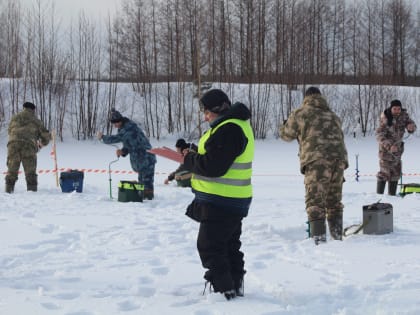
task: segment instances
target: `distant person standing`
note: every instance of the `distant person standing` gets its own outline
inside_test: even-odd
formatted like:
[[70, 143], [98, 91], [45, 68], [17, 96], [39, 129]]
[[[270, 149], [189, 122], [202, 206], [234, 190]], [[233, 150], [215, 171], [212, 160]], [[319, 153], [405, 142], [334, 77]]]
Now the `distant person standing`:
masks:
[[[180, 164], [178, 168], [173, 172], [172, 171], [166, 179], [165, 178], [164, 184], [168, 185], [170, 181], [176, 180], [177, 181], [177, 185], [181, 187], [191, 187], [191, 180], [192, 174], [190, 171], [186, 170], [183, 164]], [[191, 143], [187, 143], [184, 138], [179, 138], [176, 142], [175, 146], [178, 153], [182, 153], [182, 151], [186, 149], [190, 149], [196, 152], [198, 148], [195, 144]]]
[[326, 227], [325, 220], [327, 219], [331, 237], [336, 240], [341, 240], [343, 231], [343, 219], [342, 188], [344, 180], [344, 170], [348, 167], [347, 152], [344, 141], [344, 137], [340, 120], [337, 116], [329, 107], [327, 101], [321, 94], [320, 90], [315, 87], [309, 87], [306, 91], [302, 105], [291, 113], [284, 125], [280, 127], [280, 137], [286, 141], [298, 140], [299, 145], [300, 171], [304, 176], [304, 180], [306, 193], [305, 198], [306, 208], [311, 236], [317, 245], [321, 242], [326, 242]]
[[7, 158], [7, 162], [8, 172], [5, 178], [6, 185], [5, 190], [8, 193], [13, 193], [15, 184], [18, 178], [18, 172], [21, 163], [24, 170], [28, 191], [37, 191], [38, 184], [36, 171], [37, 165], [37, 152], [44, 146], [48, 144], [51, 138], [51, 134], [44, 126], [41, 120], [37, 118], [35, 114], [36, 106], [30, 102], [23, 103], [23, 110], [17, 114], [13, 116], [9, 124], [8, 133], [9, 137], [7, 147], [8, 151]]
[[251, 181], [254, 152], [254, 137], [250, 122], [251, 113], [243, 103], [236, 103], [232, 105], [228, 97], [222, 90], [214, 89], [205, 93], [200, 100], [200, 108], [203, 113], [205, 121], [209, 122], [210, 127], [199, 140], [198, 153], [187, 149], [183, 151], [184, 157], [184, 166], [193, 173], [191, 184], [195, 198], [187, 209], [186, 215], [200, 223], [197, 241], [197, 247], [203, 268], [208, 268], [203, 277], [210, 283], [214, 291], [222, 293], [227, 300], [244, 295], [243, 283], [245, 271], [244, 266], [244, 254], [240, 251], [241, 245], [242, 221], [247, 215], [252, 199], [252, 186]]
[[383, 195], [386, 183], [388, 181], [388, 195], [396, 195], [397, 184], [402, 172], [401, 162], [401, 158], [404, 151], [404, 146], [403, 137], [406, 129], [410, 134], [416, 132], [416, 125], [412, 119], [411, 120], [405, 108], [404, 110], [400, 101], [396, 99], [391, 101], [390, 106], [381, 113], [379, 126], [376, 131], [376, 136], [379, 146], [379, 159], [380, 169], [377, 175], [377, 193]]
[[148, 139], [140, 127], [134, 122], [126, 117], [123, 117], [120, 112], [119, 112], [112, 108], [110, 117], [110, 121], [117, 130], [117, 135], [105, 135], [101, 132], [98, 132], [97, 137], [106, 144], [110, 144], [122, 142], [123, 148], [115, 150], [118, 157], [126, 157], [129, 153], [131, 166], [135, 172], [138, 172], [138, 182], [144, 186], [143, 199], [153, 200], [154, 196], [154, 178], [156, 159], [155, 155], [146, 151], [152, 148]]

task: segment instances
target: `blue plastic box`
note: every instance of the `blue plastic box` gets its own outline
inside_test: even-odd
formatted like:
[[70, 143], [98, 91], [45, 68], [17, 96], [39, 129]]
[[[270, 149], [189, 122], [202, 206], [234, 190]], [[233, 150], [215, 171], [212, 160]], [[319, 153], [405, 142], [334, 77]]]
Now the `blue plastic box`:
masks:
[[62, 190], [62, 192], [71, 192], [75, 191], [81, 193], [83, 190], [83, 185], [84, 173], [81, 171], [75, 170], [71, 170], [69, 171], [60, 173], [60, 186]]

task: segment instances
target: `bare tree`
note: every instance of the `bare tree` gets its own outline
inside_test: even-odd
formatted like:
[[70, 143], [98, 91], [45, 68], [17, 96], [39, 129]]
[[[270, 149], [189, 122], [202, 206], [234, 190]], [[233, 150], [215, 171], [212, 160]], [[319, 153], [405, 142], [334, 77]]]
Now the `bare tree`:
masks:
[[404, 82], [406, 75], [406, 69], [405, 65], [407, 57], [409, 28], [411, 24], [411, 9], [408, 5], [404, 0], [391, 0], [389, 5], [389, 9], [391, 17], [392, 25], [392, 32], [391, 36], [392, 40], [392, 62], [393, 76], [398, 78]]
[[[10, 112], [13, 116], [18, 110], [21, 96], [21, 85], [22, 67], [23, 46], [22, 37], [22, 11], [18, 2], [13, 0], [9, 0], [4, 4], [2, 4], [2, 9], [0, 12], [0, 32], [1, 36], [0, 47], [0, 73], [1, 77], [9, 77], [9, 90], [7, 94], [9, 96], [7, 101], [10, 105]], [[2, 99], [0, 106], [0, 123], [5, 117], [5, 110]]]
[[121, 49], [120, 42], [121, 32], [121, 28], [120, 19], [115, 19], [112, 24], [110, 17], [108, 16], [107, 30], [108, 38], [108, 50], [107, 48], [108, 58], [107, 77], [108, 83], [107, 104], [105, 112], [99, 120], [100, 123], [107, 126], [107, 133], [111, 133], [111, 124], [109, 123], [108, 114], [111, 110], [111, 109], [116, 107], [117, 99], [118, 82], [119, 57], [119, 50]]
[[101, 70], [101, 46], [99, 40], [99, 36], [95, 24], [88, 19], [82, 11], [79, 16], [78, 25], [78, 30], [76, 34], [76, 38], [71, 37], [72, 47], [71, 53], [75, 63], [76, 83], [74, 92], [73, 103], [74, 116], [76, 121], [76, 129], [75, 131], [77, 139], [87, 139], [93, 137], [97, 129], [97, 124], [99, 101], [99, 81]]
[[349, 44], [346, 48], [348, 50], [348, 54], [352, 57], [349, 61], [351, 65], [351, 73], [355, 78], [360, 72], [360, 65], [361, 59], [360, 53], [362, 45], [361, 38], [362, 38], [361, 34], [361, 30], [359, 22], [359, 17], [361, 13], [361, 7], [353, 6], [350, 11], [350, 14], [348, 22], [348, 27], [350, 35], [350, 39]]
[[67, 57], [59, 41], [60, 27], [56, 20], [55, 8], [53, 2], [41, 2], [41, 0], [37, 0], [36, 5], [27, 13], [26, 22], [26, 39], [24, 61], [24, 79], [25, 85], [24, 90], [24, 96], [29, 95], [32, 101], [36, 103], [40, 117], [49, 129], [58, 129], [60, 137], [62, 137], [62, 133], [67, 96], [69, 92], [68, 81], [72, 77], [68, 67]]

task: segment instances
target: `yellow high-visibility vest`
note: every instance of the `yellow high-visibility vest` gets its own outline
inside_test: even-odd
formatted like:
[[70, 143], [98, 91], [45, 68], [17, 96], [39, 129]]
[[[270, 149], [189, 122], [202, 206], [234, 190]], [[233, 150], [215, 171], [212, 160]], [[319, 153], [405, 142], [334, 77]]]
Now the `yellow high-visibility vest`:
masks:
[[227, 123], [234, 123], [242, 129], [248, 141], [244, 152], [236, 158], [231, 166], [223, 176], [219, 177], [209, 177], [193, 174], [191, 182], [191, 185], [194, 190], [205, 193], [234, 198], [248, 198], [252, 197], [252, 187], [251, 183], [252, 169], [252, 163], [254, 155], [254, 135], [249, 120], [246, 121], [237, 119], [228, 119], [218, 125], [214, 128], [209, 129], [201, 138], [198, 145], [198, 154], [206, 154], [205, 144], [212, 134], [219, 128]]

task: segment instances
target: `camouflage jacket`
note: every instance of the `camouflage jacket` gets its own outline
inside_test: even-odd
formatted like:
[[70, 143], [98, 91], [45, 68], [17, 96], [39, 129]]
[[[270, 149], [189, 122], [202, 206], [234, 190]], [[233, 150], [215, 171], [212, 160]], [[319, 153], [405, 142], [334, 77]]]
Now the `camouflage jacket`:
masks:
[[300, 170], [304, 175], [306, 165], [316, 160], [325, 159], [342, 161], [348, 167], [347, 151], [345, 146], [342, 128], [341, 121], [335, 113], [331, 111], [325, 98], [320, 95], [312, 95], [304, 98], [302, 105], [291, 113], [285, 124], [280, 127], [280, 136], [283, 140], [288, 141], [297, 140], [299, 144]]
[[[406, 129], [409, 124], [413, 124], [415, 127], [414, 132], [416, 128], [415, 123], [409, 116], [405, 109], [402, 110], [399, 116], [393, 116], [389, 107], [381, 113], [379, 126], [376, 130], [376, 138], [378, 142], [379, 146], [379, 157], [384, 160], [389, 160], [400, 159], [402, 154], [404, 150], [404, 146], [403, 137]], [[398, 150], [397, 152], [391, 152], [390, 149], [393, 144], [397, 146]]]
[[155, 155], [147, 152], [147, 150], [151, 149], [151, 145], [148, 139], [145, 135], [141, 128], [134, 122], [125, 117], [124, 116], [122, 127], [118, 129], [117, 135], [105, 135], [102, 137], [102, 141], [107, 144], [110, 144], [122, 142], [123, 146], [121, 150], [124, 157], [130, 154], [130, 162], [132, 167], [135, 171], [139, 171], [142, 168], [143, 164], [147, 165], [156, 163], [156, 159]]
[[44, 146], [48, 144], [51, 138], [49, 131], [45, 128], [41, 120], [36, 117], [34, 110], [26, 108], [24, 108], [21, 112], [13, 116], [9, 124], [8, 131], [9, 139], [8, 143], [17, 142], [21, 142], [32, 145], [38, 150], [38, 140]]

